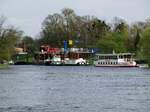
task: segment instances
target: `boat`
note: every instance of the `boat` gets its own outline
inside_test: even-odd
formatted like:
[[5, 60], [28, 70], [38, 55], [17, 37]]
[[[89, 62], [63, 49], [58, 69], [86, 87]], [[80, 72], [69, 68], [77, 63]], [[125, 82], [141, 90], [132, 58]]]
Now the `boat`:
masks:
[[147, 64], [138, 64], [139, 68], [149, 68], [149, 65]]
[[94, 65], [97, 67], [137, 67], [137, 65], [134, 58], [134, 54], [130, 53], [114, 53], [110, 54], [96, 54], [95, 56]]
[[53, 48], [47, 45], [42, 45], [40, 48], [40, 52], [37, 52], [35, 55], [35, 63], [38, 64], [54, 66], [84, 66], [89, 65], [89, 63], [87, 59], [90, 59], [88, 58], [94, 55], [94, 51], [91, 50], [86, 48], [69, 48], [66, 50], [63, 48]]
[[149, 65], [148, 65], [146, 60], [141, 59], [137, 59], [136, 62], [139, 68], [149, 68]]
[[64, 62], [63, 64], [66, 65], [73, 65], [71, 66], [75, 65], [80, 66], [85, 65], [89, 65], [89, 64], [86, 59], [81, 58], [73, 59], [66, 58], [65, 57]]
[[60, 56], [54, 56], [52, 59], [48, 59], [44, 60], [44, 64], [47, 65], [49, 65], [58, 66], [56, 65], [61, 66], [72, 66], [81, 65], [79, 66], [84, 65], [88, 65], [88, 64], [87, 60], [86, 60], [82, 58], [74, 59], [64, 58], [64, 61], [63, 59], [62, 61]]

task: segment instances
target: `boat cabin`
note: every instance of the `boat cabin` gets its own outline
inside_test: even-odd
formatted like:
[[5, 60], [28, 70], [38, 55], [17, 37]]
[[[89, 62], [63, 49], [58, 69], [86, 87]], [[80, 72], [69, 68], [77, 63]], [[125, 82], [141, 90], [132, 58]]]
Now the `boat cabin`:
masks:
[[136, 64], [134, 60], [134, 54], [130, 53], [117, 53], [119, 54], [115, 53], [113, 54], [96, 54], [95, 60], [94, 63], [95, 66], [135, 66]]

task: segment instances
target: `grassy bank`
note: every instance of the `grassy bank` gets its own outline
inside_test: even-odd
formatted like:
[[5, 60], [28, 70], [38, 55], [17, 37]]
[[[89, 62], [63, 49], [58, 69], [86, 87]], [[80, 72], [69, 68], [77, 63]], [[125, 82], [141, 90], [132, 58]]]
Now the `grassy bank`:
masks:
[[8, 65], [6, 64], [0, 64], [0, 69], [4, 69], [8, 67]]

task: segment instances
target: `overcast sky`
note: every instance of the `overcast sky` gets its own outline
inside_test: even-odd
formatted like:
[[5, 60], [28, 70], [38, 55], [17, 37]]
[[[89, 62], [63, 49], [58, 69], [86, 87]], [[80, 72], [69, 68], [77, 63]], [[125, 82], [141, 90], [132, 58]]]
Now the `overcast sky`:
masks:
[[44, 19], [48, 14], [59, 13], [60, 13], [63, 8], [71, 8], [79, 15], [88, 15], [95, 16], [99, 18], [104, 20], [109, 21], [113, 19], [113, 17], [119, 17], [126, 20], [129, 24], [135, 21], [143, 21], [148, 18], [150, 18], [150, 0], [0, 0], [0, 15], [3, 15], [7, 17], [7, 22], [10, 24], [14, 25], [24, 31], [26, 35], [29, 35], [35, 37], [40, 32], [41, 24]]

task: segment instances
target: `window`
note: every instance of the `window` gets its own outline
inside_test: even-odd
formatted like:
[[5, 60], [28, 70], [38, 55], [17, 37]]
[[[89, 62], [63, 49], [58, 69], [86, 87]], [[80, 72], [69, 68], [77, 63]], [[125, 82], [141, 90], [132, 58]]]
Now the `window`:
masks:
[[121, 55], [118, 57], [121, 59], [123, 59], [123, 56]]

